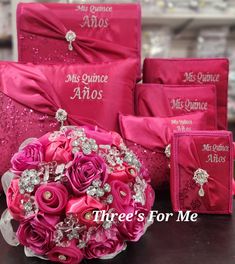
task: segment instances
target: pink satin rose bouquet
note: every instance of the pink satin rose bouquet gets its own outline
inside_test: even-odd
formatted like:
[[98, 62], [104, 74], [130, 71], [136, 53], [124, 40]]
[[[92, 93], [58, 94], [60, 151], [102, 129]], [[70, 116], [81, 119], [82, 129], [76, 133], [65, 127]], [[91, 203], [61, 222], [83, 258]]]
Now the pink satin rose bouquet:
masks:
[[[26, 255], [39, 257], [56, 262], [70, 264], [80, 263], [83, 259], [104, 258], [111, 258], [125, 249], [127, 241], [138, 241], [145, 232], [149, 224], [148, 216], [154, 201], [154, 192], [150, 185], [150, 179], [146, 171], [141, 165], [134, 153], [127, 148], [118, 134], [114, 132], [106, 132], [95, 128], [81, 127], [62, 127], [60, 131], [49, 133], [40, 138], [36, 139], [20, 148], [19, 152], [14, 155], [11, 161], [12, 166], [10, 172], [12, 179], [6, 194], [7, 198], [8, 212], [14, 220], [18, 221], [19, 225], [14, 239], [25, 248]], [[130, 215], [129, 219], [120, 220], [119, 214]], [[113, 215], [112, 219], [108, 217], [104, 218], [102, 214]]]

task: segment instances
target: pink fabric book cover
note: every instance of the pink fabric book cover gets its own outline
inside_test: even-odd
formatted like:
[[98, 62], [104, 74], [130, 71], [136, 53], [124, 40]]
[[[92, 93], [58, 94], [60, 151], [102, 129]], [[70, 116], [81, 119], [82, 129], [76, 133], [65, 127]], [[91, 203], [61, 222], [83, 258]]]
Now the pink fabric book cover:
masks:
[[129, 115], [129, 116], [120, 115], [119, 120], [122, 137], [124, 138], [127, 145], [138, 157], [150, 174], [153, 186], [158, 189], [168, 188], [170, 168], [169, 168], [171, 152], [171, 143], [172, 135], [174, 131], [210, 130], [216, 129], [215, 126], [208, 123], [205, 113], [195, 113], [193, 114], [165, 118], [157, 117], [138, 117]]
[[176, 133], [173, 135], [171, 162], [171, 193], [172, 203], [174, 211], [184, 211], [189, 210], [193, 212], [209, 214], [232, 214], [232, 189], [233, 167], [233, 154], [232, 133], [227, 131], [196, 131], [198, 132]]
[[135, 106], [137, 115], [142, 116], [168, 117], [180, 115], [190, 114], [198, 112], [202, 112], [206, 113], [207, 120], [212, 126], [217, 127], [217, 120], [216, 89], [214, 85], [180, 85], [146, 84], [137, 84], [135, 90]]
[[136, 61], [131, 59], [119, 61], [113, 63], [73, 65], [39, 65], [4, 62], [0, 62], [0, 112], [1, 116], [0, 125], [0, 176], [9, 168], [11, 156], [17, 151], [20, 145], [24, 140], [34, 137], [39, 137], [48, 132], [60, 128], [55, 119], [55, 115], [58, 109], [63, 108], [68, 114], [68, 121], [64, 125], [96, 125], [107, 130], [114, 130], [118, 131], [118, 113], [130, 114], [134, 114], [133, 95], [133, 91], [135, 84], [136, 77], [135, 73]]
[[24, 63], [31, 62], [35, 64], [48, 63], [93, 63], [108, 62], [128, 58], [133, 58], [138, 59], [138, 78], [141, 74], [140, 67], [141, 33], [141, 10], [139, 4], [72, 4], [50, 3], [19, 3], [17, 11], [18, 43], [19, 61]]
[[228, 87], [228, 83], [229, 63], [228, 59], [219, 58], [217, 59], [201, 59], [197, 58], [179, 59], [160, 59], [148, 58], [144, 60], [143, 78], [145, 83], [173, 84], [181, 85], [206, 84], [213, 84], [216, 86], [217, 94], [217, 111], [218, 129], [227, 129], [227, 105]]

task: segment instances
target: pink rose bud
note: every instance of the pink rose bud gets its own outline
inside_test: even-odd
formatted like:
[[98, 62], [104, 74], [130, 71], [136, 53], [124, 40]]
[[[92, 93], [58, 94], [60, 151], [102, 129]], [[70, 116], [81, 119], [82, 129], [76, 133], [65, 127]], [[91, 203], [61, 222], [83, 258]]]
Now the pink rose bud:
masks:
[[41, 185], [37, 190], [35, 194], [35, 199], [37, 203], [39, 210], [45, 213], [50, 214], [60, 214], [64, 209], [67, 203], [68, 199], [68, 192], [65, 186], [60, 183], [46, 183], [48, 184]]

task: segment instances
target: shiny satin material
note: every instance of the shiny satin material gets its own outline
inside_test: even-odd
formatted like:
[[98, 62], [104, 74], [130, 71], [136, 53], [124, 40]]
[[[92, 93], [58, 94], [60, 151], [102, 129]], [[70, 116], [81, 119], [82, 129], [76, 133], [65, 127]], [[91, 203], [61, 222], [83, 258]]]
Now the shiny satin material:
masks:
[[[188, 210], [199, 213], [222, 214], [232, 214], [232, 188], [233, 166], [233, 158], [232, 133], [225, 131], [196, 131], [198, 132], [182, 133], [175, 133], [173, 138], [171, 162], [171, 197], [174, 211], [184, 211]], [[193, 179], [194, 172], [199, 168], [205, 170], [209, 175], [208, 182], [203, 185], [205, 195], [201, 197], [198, 193], [200, 186]], [[227, 150], [218, 149], [216, 146], [223, 146], [227, 147]]]
[[[107, 210], [106, 206], [100, 202], [88, 195], [89, 196], [85, 196], [85, 195], [78, 198], [74, 198], [70, 199], [66, 207], [66, 214], [73, 214], [77, 216], [80, 220], [82, 224], [93, 225], [94, 225], [94, 217], [93, 213], [96, 211], [98, 211]], [[86, 216], [87, 213], [89, 216], [89, 218], [87, 217]]]
[[145, 59], [144, 63], [143, 76], [144, 83], [174, 84], [180, 85], [207, 84], [213, 84], [216, 86], [217, 96], [217, 111], [218, 129], [227, 129], [227, 105], [228, 85], [228, 81], [229, 63], [227, 59], [192, 59]]
[[[155, 166], [151, 164], [151, 167], [155, 167], [155, 170], [151, 168], [151, 173], [152, 183], [154, 187], [160, 187], [163, 183], [168, 181], [169, 169], [168, 165], [169, 163], [168, 159], [165, 154], [165, 149], [167, 145], [171, 143], [172, 135], [174, 131], [179, 131], [200, 130], [204, 129], [213, 130], [216, 128], [207, 123], [206, 118], [204, 113], [197, 113], [193, 114], [180, 116], [164, 118], [156, 117], [144, 117], [126, 116], [120, 115], [119, 120], [122, 137], [126, 140], [126, 144], [133, 150], [135, 150], [135, 143], [141, 146], [148, 151], [152, 151], [153, 154], [157, 153], [164, 158], [164, 162], [161, 161], [163, 168], [160, 170], [156, 168], [162, 167], [157, 163], [160, 162], [160, 158], [155, 160]], [[148, 155], [142, 157], [141, 161], [145, 165], [146, 169], [150, 167], [148, 156]], [[160, 179], [164, 179], [160, 183]]]
[[[140, 76], [140, 53], [141, 31], [141, 13], [139, 4], [73, 4], [43, 3], [23, 3], [18, 5], [17, 15], [19, 62], [32, 62], [36, 64], [43, 63], [65, 63], [93, 63], [108, 62], [121, 59], [130, 58], [138, 59], [138, 73]], [[65, 38], [66, 33], [71, 30], [76, 34], [76, 40], [72, 43], [73, 51], [68, 51], [68, 43]]]
[[207, 117], [207, 123], [211, 124], [211, 126], [217, 127], [217, 119], [216, 115], [217, 111], [216, 100], [216, 89], [214, 85], [194, 85], [190, 86], [182, 85], [173, 85], [151, 84], [137, 84], [135, 90], [135, 103], [136, 111], [137, 115], [142, 116], [168, 117], [180, 115], [191, 114], [197, 112], [204, 112]]
[[[56, 111], [60, 108], [65, 109], [68, 114], [70, 124], [80, 125], [83, 124], [94, 124], [99, 126], [108, 130], [118, 130], [118, 125], [117, 120], [119, 112], [126, 114], [131, 114], [134, 112], [133, 99], [133, 89], [136, 77], [135, 72], [136, 60], [123, 60], [111, 63], [97, 64], [51, 65], [34, 65], [30, 64], [26, 65], [14, 63], [0, 63], [0, 91], [16, 101], [27, 107], [39, 112], [50, 115], [55, 116]], [[94, 82], [93, 76], [96, 78]]]

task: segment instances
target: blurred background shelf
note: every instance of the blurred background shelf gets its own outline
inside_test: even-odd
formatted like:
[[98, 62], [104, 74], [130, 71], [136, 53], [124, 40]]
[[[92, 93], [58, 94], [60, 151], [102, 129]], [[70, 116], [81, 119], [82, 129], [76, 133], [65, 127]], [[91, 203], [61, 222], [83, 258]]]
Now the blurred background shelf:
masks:
[[235, 8], [223, 13], [197, 13], [193, 12], [183, 13], [164, 13], [162, 14], [153, 10], [145, 9], [142, 10], [142, 25], [145, 26], [149, 25], [162, 26], [167, 26], [175, 28], [187, 23], [190, 23], [190, 28], [199, 28], [203, 26], [235, 26]]
[[0, 0], [0, 60], [12, 60], [12, 46], [13, 48], [12, 37], [11, 18], [11, 1], [9, 0]]

